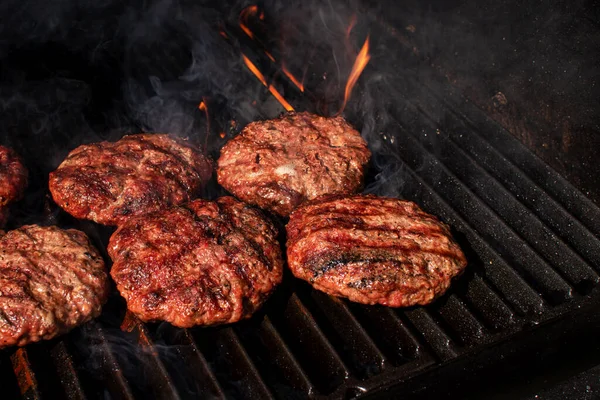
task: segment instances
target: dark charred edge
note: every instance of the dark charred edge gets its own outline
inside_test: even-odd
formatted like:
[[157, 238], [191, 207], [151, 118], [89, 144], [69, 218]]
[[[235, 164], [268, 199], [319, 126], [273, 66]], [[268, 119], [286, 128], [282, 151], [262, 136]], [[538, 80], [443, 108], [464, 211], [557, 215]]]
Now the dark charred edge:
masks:
[[[373, 254], [373, 256], [365, 256], [365, 254], [349, 252], [325, 252], [323, 253], [312, 254], [302, 262], [302, 266], [313, 272], [313, 277], [311, 281], [315, 280], [333, 270], [339, 269], [351, 264], [361, 264], [382, 263], [391, 265], [399, 271], [402, 271], [405, 263], [400, 260], [395, 259], [396, 254]], [[432, 251], [424, 251], [417, 246], [412, 248], [400, 247], [394, 247], [394, 250], [402, 252], [403, 255], [414, 253], [425, 253], [450, 258], [458, 265], [459, 258], [452, 257], [455, 253], [450, 252]], [[361, 287], [361, 281], [366, 279], [376, 281], [384, 278], [376, 275], [371, 277], [365, 277], [355, 283], [357, 289]]]
[[[235, 210], [228, 207], [224, 207], [218, 200], [216, 203], [219, 210], [219, 215], [224, 221], [230, 229], [234, 229], [239, 231], [248, 245], [249, 245], [255, 254], [251, 254], [248, 248], [243, 249], [229, 250], [230, 251], [241, 251], [248, 255], [255, 255], [264, 266], [270, 271], [272, 271], [274, 267], [266, 256], [265, 251], [252, 237], [247, 235], [244, 229], [234, 226], [232, 217], [236, 212]], [[265, 217], [254, 208], [246, 205], [243, 202], [241, 212], [250, 212], [254, 218], [261, 219], [265, 227], [274, 233], [274, 227], [266, 217]], [[218, 240], [223, 241], [222, 236], [219, 236]], [[234, 259], [229, 252], [230, 260]], [[246, 282], [250, 282], [245, 275]], [[261, 234], [259, 231], [257, 234]]]
[[[361, 230], [362, 233], [371, 232], [391, 232], [397, 234], [399, 238], [382, 238], [381, 242], [376, 244], [372, 243], [366, 243], [366, 241], [372, 242], [374, 238], [353, 237], [351, 233], [341, 238], [330, 234], [329, 230], [339, 231], [335, 225], [318, 228], [292, 241], [289, 245], [290, 247], [296, 244], [300, 241], [309, 239], [313, 234], [317, 235], [322, 232], [322, 239], [327, 243], [338, 245], [341, 248], [353, 248], [357, 247], [376, 250], [382, 249], [404, 251], [410, 251], [416, 249], [421, 249], [425, 252], [435, 253], [457, 259], [461, 258], [462, 253], [459, 247], [453, 239], [443, 232], [429, 232], [425, 230], [405, 229], [407, 230], [388, 230], [381, 228], [370, 228]], [[423, 249], [420, 244], [402, 238], [402, 234], [411, 234], [421, 238], [447, 238], [449, 242], [443, 244], [449, 249], [436, 251], [427, 248]], [[388, 243], [385, 242], [386, 239], [391, 241]], [[352, 227], [347, 229], [353, 230]]]

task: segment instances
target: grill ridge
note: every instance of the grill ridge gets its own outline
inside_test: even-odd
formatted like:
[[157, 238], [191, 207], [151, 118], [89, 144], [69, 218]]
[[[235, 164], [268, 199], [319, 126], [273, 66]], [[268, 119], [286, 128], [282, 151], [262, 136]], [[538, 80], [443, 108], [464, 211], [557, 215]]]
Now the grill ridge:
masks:
[[[584, 261], [562, 237], [553, 235], [552, 231], [543, 223], [534, 217], [516, 197], [492, 177], [459, 147], [454, 145], [451, 141], [430, 139], [438, 135], [430, 135], [419, 138], [426, 144], [430, 155], [432, 147], [440, 149], [439, 160], [444, 163], [444, 167], [451, 169], [453, 175], [460, 179], [478, 198], [483, 200], [498, 216], [502, 220], [508, 223], [513, 231], [521, 233], [525, 240], [548, 264], [552, 264], [564, 276], [568, 276], [568, 280], [572, 285], [585, 280], [597, 283], [599, 278], [595, 271]], [[553, 260], [543, 254], [553, 254]]]

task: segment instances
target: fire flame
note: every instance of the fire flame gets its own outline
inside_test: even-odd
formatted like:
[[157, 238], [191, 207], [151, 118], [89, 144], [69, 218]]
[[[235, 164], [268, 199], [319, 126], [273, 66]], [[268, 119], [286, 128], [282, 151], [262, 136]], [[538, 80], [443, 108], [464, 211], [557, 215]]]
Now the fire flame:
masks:
[[370, 59], [369, 48], [369, 37], [367, 36], [366, 40], [357, 56], [349, 76], [345, 89], [344, 100], [341, 108], [338, 114], [339, 114], [344, 110], [346, 105], [348, 101], [353, 88], [364, 69], [368, 63]]
[[269, 59], [273, 62], [275, 62], [275, 58], [273, 57], [271, 53], [266, 50], [264, 52]]
[[199, 103], [198, 108], [199, 110], [203, 111], [206, 117], [207, 125], [206, 133], [205, 137], [204, 150], [205, 154], [207, 152], [208, 144], [208, 139], [210, 135], [210, 120], [207, 106], [204, 97], [203, 100]]
[[264, 76], [256, 66], [252, 62], [249, 58], [242, 53], [242, 57], [245, 63], [248, 68], [270, 92], [280, 103], [287, 111], [294, 111], [294, 109], [283, 97], [277, 90], [273, 85], [269, 85], [266, 80]]
[[349, 38], [352, 30], [356, 24], [357, 20], [356, 14], [354, 14], [351, 18], [349, 25], [346, 31], [346, 38]]
[[[257, 5], [250, 5], [241, 11], [239, 19], [239, 25], [241, 29], [245, 32], [247, 36], [256, 41], [264, 47], [258, 38], [256, 38], [254, 34], [250, 29], [247, 24], [249, 18], [256, 15], [259, 10]], [[282, 61], [281, 69], [283, 73], [290, 81], [293, 84], [302, 92], [304, 92], [303, 82], [300, 82], [286, 67]], [[275, 57], [268, 51], [264, 50], [265, 55], [273, 62], [275, 63], [276, 61]], [[264, 11], [262, 11], [258, 14], [258, 18], [262, 21], [264, 20]]]
[[[254, 35], [247, 25], [248, 18], [253, 15], [257, 14], [258, 10], [258, 5], [252, 5], [243, 9], [240, 14], [239, 20], [240, 20], [239, 24], [241, 29], [252, 39], [254, 39]], [[259, 17], [261, 20], [264, 19], [264, 15], [262, 11]]]
[[302, 82], [297, 80], [293, 74], [288, 70], [284, 63], [282, 63], [281, 69], [285, 76], [302, 92], [304, 92], [304, 88], [303, 81]]

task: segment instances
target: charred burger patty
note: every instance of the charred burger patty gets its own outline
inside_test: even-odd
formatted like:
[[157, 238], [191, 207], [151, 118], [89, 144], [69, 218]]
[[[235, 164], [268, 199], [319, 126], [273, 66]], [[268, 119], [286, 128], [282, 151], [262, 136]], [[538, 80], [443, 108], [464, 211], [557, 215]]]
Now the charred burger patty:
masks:
[[44, 227], [29, 225], [9, 232], [0, 236], [0, 347], [15, 345], [21, 346], [44, 339], [50, 339], [67, 331], [99, 315], [108, 295], [108, 277], [104, 270], [104, 262], [85, 234], [74, 229], [64, 230], [54, 227]]
[[259, 308], [282, 278], [283, 262], [275, 228], [259, 211], [230, 197], [222, 197], [215, 201], [195, 200], [185, 205], [171, 208], [129, 220], [112, 235], [108, 246], [109, 253], [114, 262], [111, 273], [122, 296], [126, 299], [128, 309], [144, 321], [163, 320], [180, 327], [229, 323], [248, 317]]
[[365, 195], [358, 195], [345, 198], [328, 198], [303, 205], [292, 213], [287, 228], [287, 252], [288, 264], [294, 275], [311, 283], [315, 288], [335, 296], [345, 297], [353, 301], [366, 304], [379, 304], [396, 307], [427, 304], [446, 291], [452, 279], [463, 271], [467, 264], [464, 254], [452, 238], [448, 226], [423, 211], [414, 203], [402, 200]]
[[87, 219], [106, 225], [119, 225], [129, 218], [169, 206], [183, 203], [193, 199], [201, 187], [211, 177], [212, 169], [211, 162], [186, 142], [163, 134], [140, 134], [126, 136], [116, 142], [104, 142], [81, 146], [72, 151], [56, 170], [50, 174], [49, 188], [56, 203], [70, 214], [78, 218]]
[[27, 171], [18, 155], [11, 149], [0, 145], [0, 227], [2, 227], [8, 216], [8, 212], [7, 205], [12, 202], [19, 199], [22, 195], [24, 190], [27, 185], [28, 175]]
[[328, 118], [307, 113], [290, 113], [278, 119], [254, 122], [246, 126], [238, 136], [228, 142], [222, 149], [218, 164], [218, 182], [226, 189], [242, 200], [285, 217], [297, 206], [306, 200], [310, 200], [325, 194], [351, 194], [362, 188], [366, 165], [370, 157], [370, 152], [360, 134], [341, 117]]

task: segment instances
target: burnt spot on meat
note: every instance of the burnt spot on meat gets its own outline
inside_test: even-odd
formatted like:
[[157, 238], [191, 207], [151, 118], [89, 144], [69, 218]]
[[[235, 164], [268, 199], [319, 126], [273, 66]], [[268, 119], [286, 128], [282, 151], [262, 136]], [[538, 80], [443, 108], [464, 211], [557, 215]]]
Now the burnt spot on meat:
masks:
[[381, 280], [380, 277], [376, 276], [377, 277], [364, 277], [360, 279], [357, 281], [351, 282], [347, 284], [347, 287], [355, 289], [367, 289], [371, 287], [374, 281]]
[[158, 293], [154, 291], [149, 293], [148, 294], [145, 300], [145, 307], [146, 307], [151, 310], [155, 309], [159, 306], [162, 299], [162, 296]]
[[360, 262], [361, 260], [359, 256], [354, 255], [351, 253], [345, 253], [341, 254], [335, 253], [337, 254], [318, 254], [306, 261], [306, 265], [312, 272], [313, 280], [335, 269], [343, 267], [352, 262]]

